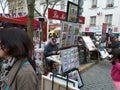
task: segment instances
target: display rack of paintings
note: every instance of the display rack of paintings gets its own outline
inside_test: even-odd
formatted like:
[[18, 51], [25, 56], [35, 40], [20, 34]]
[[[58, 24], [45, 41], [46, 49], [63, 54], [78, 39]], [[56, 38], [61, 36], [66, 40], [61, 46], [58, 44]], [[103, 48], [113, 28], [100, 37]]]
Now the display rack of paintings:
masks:
[[79, 44], [78, 43], [78, 39], [79, 29], [79, 23], [75, 23], [67, 22], [63, 21], [61, 24], [62, 30], [61, 31], [60, 44], [60, 48], [69, 47], [75, 45]]
[[62, 66], [63, 72], [66, 72], [73, 69], [74, 68], [79, 68], [79, 57], [78, 48], [76, 47], [72, 47], [72, 48], [61, 50], [61, 56]]
[[90, 37], [88, 36], [82, 36], [83, 39], [86, 46], [86, 49], [87, 47], [89, 51], [96, 51], [97, 49], [94, 44]]
[[62, 72], [66, 74], [67, 75], [69, 76], [67, 77], [73, 80], [78, 81], [78, 86], [80, 89], [83, 85], [83, 82], [78, 68], [80, 67], [79, 62], [79, 54], [78, 47], [74, 46], [76, 47], [73, 47], [61, 50], [61, 54], [62, 68]]

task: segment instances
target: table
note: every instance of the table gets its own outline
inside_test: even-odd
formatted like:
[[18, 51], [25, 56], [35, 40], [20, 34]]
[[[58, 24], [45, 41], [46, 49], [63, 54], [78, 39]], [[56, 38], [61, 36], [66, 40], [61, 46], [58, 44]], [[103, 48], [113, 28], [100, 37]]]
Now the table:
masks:
[[51, 60], [57, 63], [62, 64], [60, 60], [60, 55], [51, 55], [53, 56], [48, 56], [47, 59]]
[[62, 63], [60, 59], [60, 55], [51, 55], [53, 56], [49, 56], [45, 58], [53, 61], [54, 61], [54, 62], [59, 64], [59, 68], [58, 73], [61, 74], [61, 67]]

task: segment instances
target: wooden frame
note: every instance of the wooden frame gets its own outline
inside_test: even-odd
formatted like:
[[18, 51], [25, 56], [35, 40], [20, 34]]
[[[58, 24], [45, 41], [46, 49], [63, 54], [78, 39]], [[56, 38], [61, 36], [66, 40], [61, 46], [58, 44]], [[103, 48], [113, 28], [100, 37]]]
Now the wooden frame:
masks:
[[[50, 77], [46, 76], [42, 76], [42, 89], [40, 90], [52, 90], [52, 79]], [[66, 90], [66, 85], [60, 83], [58, 79], [57, 81], [54, 80], [53, 90]], [[74, 87], [70, 86], [69, 85], [68, 90], [80, 90]]]
[[84, 86], [84, 84], [81, 76], [79, 71], [75, 70], [73, 71], [68, 74], [69, 76], [68, 75], [69, 78], [78, 82], [78, 88], [80, 88]]
[[78, 5], [69, 1], [68, 0], [67, 6], [67, 10], [66, 21], [71, 22], [77, 23], [78, 21], [79, 7]]

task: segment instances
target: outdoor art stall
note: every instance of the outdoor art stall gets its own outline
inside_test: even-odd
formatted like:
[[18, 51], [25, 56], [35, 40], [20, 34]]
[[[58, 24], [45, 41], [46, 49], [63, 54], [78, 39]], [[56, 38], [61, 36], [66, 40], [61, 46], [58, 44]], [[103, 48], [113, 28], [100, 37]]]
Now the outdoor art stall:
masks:
[[[54, 71], [54, 70], [47, 75], [48, 76], [42, 75], [42, 90], [74, 90], [80, 90], [80, 88], [84, 86], [82, 79], [79, 69], [80, 65], [79, 64], [79, 58], [78, 42], [79, 30], [80, 26], [77, 20], [78, 20], [78, 5], [73, 3], [69, 1], [68, 2], [67, 7], [67, 11], [66, 15], [62, 12], [65, 16], [66, 18], [66, 20], [63, 19], [61, 22], [60, 39], [59, 46], [59, 50], [60, 54], [58, 55], [53, 55], [46, 58], [48, 58], [58, 64], [58, 68], [57, 71]], [[61, 11], [50, 9], [51, 10], [56, 11], [60, 13]], [[52, 14], [51, 12], [50, 14]], [[54, 16], [53, 14], [52, 16]]]

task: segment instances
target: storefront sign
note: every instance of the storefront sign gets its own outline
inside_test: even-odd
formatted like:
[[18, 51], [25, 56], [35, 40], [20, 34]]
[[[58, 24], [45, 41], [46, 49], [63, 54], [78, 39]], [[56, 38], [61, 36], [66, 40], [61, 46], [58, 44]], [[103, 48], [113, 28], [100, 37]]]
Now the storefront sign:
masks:
[[93, 26], [89, 27], [89, 32], [93, 32], [100, 33], [102, 32], [102, 27], [100, 26]]
[[85, 22], [85, 17], [81, 16], [79, 17], [79, 21], [77, 21], [81, 24], [84, 24]]
[[[49, 8], [48, 11], [48, 17], [49, 19], [53, 19], [57, 20], [66, 21], [66, 12], [61, 11]], [[79, 21], [77, 21], [81, 24], [84, 24], [85, 22], [85, 17], [81, 16], [79, 17]]]
[[65, 21], [66, 17], [66, 13], [65, 12], [52, 9], [49, 8], [48, 11], [48, 17], [49, 19], [53, 19]]

